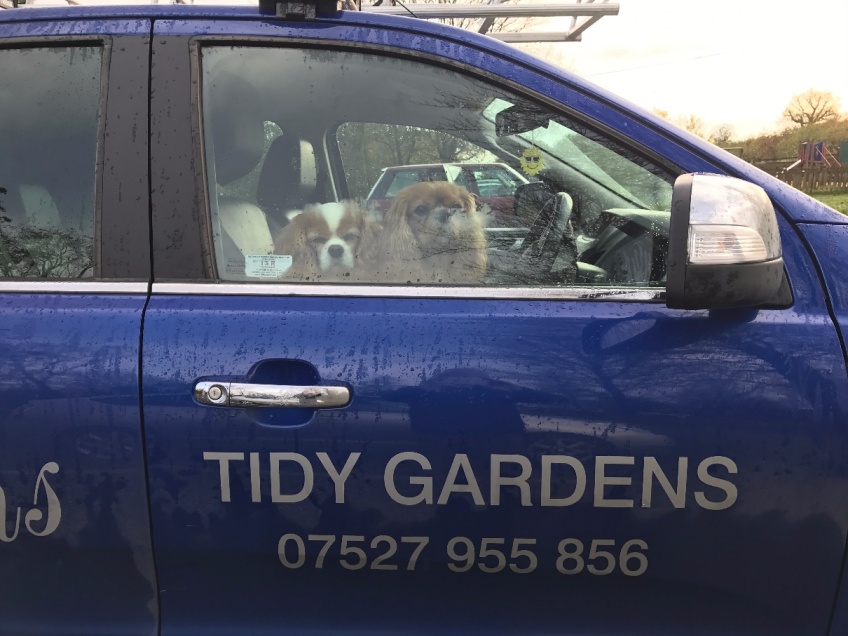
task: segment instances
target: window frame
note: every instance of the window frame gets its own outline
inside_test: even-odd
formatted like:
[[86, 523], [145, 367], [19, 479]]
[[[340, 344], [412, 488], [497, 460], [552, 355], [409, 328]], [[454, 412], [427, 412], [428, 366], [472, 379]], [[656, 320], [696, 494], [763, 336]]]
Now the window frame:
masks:
[[[216, 294], [286, 296], [454, 298], [581, 300], [636, 300], [646, 302], [663, 302], [665, 297], [665, 287], [632, 285], [622, 286], [505, 287], [409, 286], [400, 284], [334, 283], [308, 284], [282, 281], [276, 282], [231, 281], [218, 278], [213, 235], [203, 119], [203, 83], [202, 52], [205, 47], [236, 47], [294, 49], [316, 49], [330, 53], [355, 53], [387, 57], [441, 68], [517, 95], [548, 110], [578, 121], [588, 129], [608, 138], [675, 177], [685, 173], [681, 167], [600, 121], [590, 120], [584, 113], [523, 85], [483, 69], [428, 53], [414, 52], [391, 46], [366, 43], [294, 37], [227, 35], [203, 35], [199, 36], [170, 36], [174, 38], [187, 37], [192, 80], [191, 113], [195, 140], [194, 155], [200, 172], [196, 174], [201, 205], [203, 252], [206, 257], [205, 279], [216, 284], [213, 288], [203, 283], [171, 280], [155, 287], [162, 293], [201, 293], [200, 288]], [[348, 197], [346, 185], [338, 183], [338, 174], [344, 174], [341, 154], [334, 139], [338, 126], [326, 130], [321, 149], [325, 154], [331, 188], [339, 199]], [[616, 109], [628, 119], [634, 119], [631, 113]], [[549, 78], [557, 83], [562, 84], [560, 78]], [[567, 85], [568, 90], [579, 90]]]
[[111, 280], [102, 275], [102, 215], [105, 139], [109, 82], [109, 72], [112, 60], [113, 38], [109, 36], [70, 35], [66, 36], [7, 38], [0, 38], [0, 51], [15, 49], [79, 48], [86, 46], [101, 48], [99, 85], [100, 89], [96, 109], [97, 127], [95, 146], [94, 179], [94, 196], [92, 248], [93, 275], [85, 278], [0, 277], [0, 292], [31, 291], [42, 291], [49, 292], [57, 290], [82, 291], [90, 290], [93, 283]]

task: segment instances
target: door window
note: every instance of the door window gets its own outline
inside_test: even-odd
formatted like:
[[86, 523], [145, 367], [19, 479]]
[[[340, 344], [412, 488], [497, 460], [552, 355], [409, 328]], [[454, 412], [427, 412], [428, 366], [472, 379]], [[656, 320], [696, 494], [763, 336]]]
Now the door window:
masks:
[[0, 153], [0, 278], [53, 278], [74, 279], [94, 276], [95, 176], [100, 90], [101, 48], [89, 45], [0, 50]]
[[[212, 221], [219, 279], [279, 282], [477, 286], [486, 287], [663, 287], [673, 175], [640, 153], [575, 118], [466, 75], [409, 60], [358, 53], [254, 47], [208, 47], [203, 50], [203, 112]], [[230, 181], [258, 172], [255, 191], [235, 197], [224, 194]], [[269, 144], [268, 122], [277, 125], [283, 134]]]

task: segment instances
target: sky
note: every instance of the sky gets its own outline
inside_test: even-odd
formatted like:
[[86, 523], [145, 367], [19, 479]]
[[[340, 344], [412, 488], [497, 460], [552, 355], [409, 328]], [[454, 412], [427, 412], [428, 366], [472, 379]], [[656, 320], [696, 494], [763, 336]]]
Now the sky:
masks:
[[793, 95], [812, 89], [831, 91], [841, 100], [841, 110], [848, 113], [848, 0], [635, 0], [617, 0], [620, 8], [618, 16], [606, 16], [583, 33], [583, 42], [556, 44], [552, 62], [559, 62], [579, 75], [643, 107], [668, 111], [670, 120], [694, 114], [703, 119], [707, 133], [722, 125], [731, 125], [737, 139], [779, 130], [788, 125], [780, 117]]

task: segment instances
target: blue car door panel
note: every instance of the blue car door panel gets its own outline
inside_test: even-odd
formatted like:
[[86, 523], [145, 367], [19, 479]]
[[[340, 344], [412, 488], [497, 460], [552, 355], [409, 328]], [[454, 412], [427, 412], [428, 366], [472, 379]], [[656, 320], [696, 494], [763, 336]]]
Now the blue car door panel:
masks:
[[0, 63], [0, 334], [0, 511], [4, 515], [0, 531], [0, 632], [7, 634], [155, 634], [158, 616], [141, 423], [139, 368], [142, 318], [150, 276], [147, 181], [147, 66], [151, 21], [49, 20], [4, 24]]
[[[231, 119], [260, 110], [263, 88], [239, 62], [262, 60], [257, 47], [280, 48], [287, 83], [267, 77], [268, 84], [289, 89], [294, 106], [313, 72], [342, 50], [350, 83], [368, 58], [387, 78], [413, 54], [420, 80], [440, 83], [445, 109], [460, 76], [477, 90], [508, 84], [510, 99], [541, 102], [564, 118], [544, 122], [549, 132], [570, 122], [564, 136], [590, 155], [598, 138], [622, 157], [641, 156], [663, 167], [641, 178], [640, 201], [662, 189], [662, 172], [727, 171], [577, 86], [434, 35], [385, 28], [378, 17], [356, 16], [357, 26], [237, 20], [208, 21], [200, 38], [186, 22], [157, 22], [153, 48], [152, 155], [182, 168], [152, 175], [155, 281], [144, 322], [143, 393], [153, 531], [161, 596], [162, 634], [385, 633], [826, 633], [840, 577], [848, 519], [845, 501], [845, 361], [817, 273], [793, 224], [780, 218], [783, 257], [795, 304], [788, 308], [681, 311], [664, 307], [661, 278], [574, 295], [561, 285], [497, 286], [322, 284], [320, 280], [260, 280], [269, 270], [283, 277], [291, 254], [250, 252], [228, 239], [223, 209], [238, 197], [246, 220], [262, 202], [246, 195], [256, 172], [221, 176], [241, 146], [220, 132], [232, 122], [209, 104], [230, 89], [243, 100]], [[319, 164], [308, 204], [353, 195], [358, 167], [348, 168], [343, 135], [338, 157], [329, 148], [348, 106], [341, 101], [295, 108], [311, 115], [296, 126], [272, 118], [288, 106], [275, 103], [256, 115], [266, 126], [265, 162], [274, 136], [297, 136]], [[544, 151], [548, 142], [531, 116], [524, 120], [492, 115], [489, 133], [506, 147], [509, 121]], [[586, 191], [604, 181], [587, 165], [571, 172], [573, 194], [553, 199], [587, 213]], [[298, 408], [269, 408], [270, 387], [290, 387], [300, 401]], [[607, 206], [599, 218], [614, 218], [638, 242], [637, 215]], [[225, 250], [244, 255], [239, 279], [220, 263]], [[321, 402], [330, 388], [349, 392], [340, 407]], [[176, 124], [189, 120], [206, 127], [203, 140]], [[401, 103], [382, 131], [403, 124]], [[600, 152], [591, 156], [611, 169], [615, 160]], [[473, 58], [485, 74], [474, 75], [465, 64]], [[616, 253], [618, 264], [637, 260], [631, 253]], [[261, 172], [259, 154], [244, 165]], [[570, 217], [577, 233], [588, 220]], [[610, 201], [625, 195], [610, 184]], [[335, 183], [346, 174], [348, 192]], [[443, 70], [458, 60], [463, 70]]]

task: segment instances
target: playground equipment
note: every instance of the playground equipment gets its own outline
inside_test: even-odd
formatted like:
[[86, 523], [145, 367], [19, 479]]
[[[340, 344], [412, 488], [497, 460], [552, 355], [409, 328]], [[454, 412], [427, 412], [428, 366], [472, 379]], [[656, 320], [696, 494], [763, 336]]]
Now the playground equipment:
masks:
[[830, 167], [841, 167], [841, 163], [828, 147], [826, 142], [821, 141], [819, 142], [802, 142], [799, 146], [798, 157], [799, 162], [803, 165], [822, 165]]

